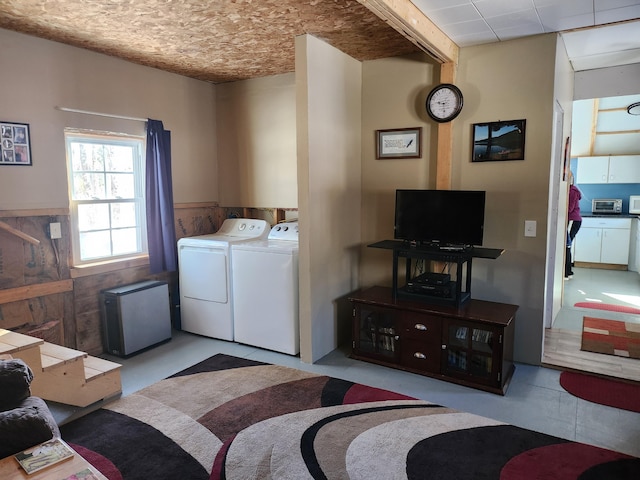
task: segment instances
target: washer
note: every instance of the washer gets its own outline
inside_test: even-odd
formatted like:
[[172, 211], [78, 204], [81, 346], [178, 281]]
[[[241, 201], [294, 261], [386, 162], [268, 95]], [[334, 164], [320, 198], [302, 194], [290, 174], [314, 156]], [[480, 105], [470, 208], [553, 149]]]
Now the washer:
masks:
[[267, 240], [252, 241], [232, 245], [233, 257], [234, 337], [237, 342], [293, 355], [299, 354], [298, 247], [298, 222], [285, 222], [272, 227]]
[[233, 302], [231, 272], [231, 245], [255, 239], [266, 239], [269, 233], [269, 225], [265, 220], [245, 219], [226, 219], [219, 230], [213, 234], [181, 238], [178, 244], [181, 325], [184, 331], [225, 340], [233, 340]]

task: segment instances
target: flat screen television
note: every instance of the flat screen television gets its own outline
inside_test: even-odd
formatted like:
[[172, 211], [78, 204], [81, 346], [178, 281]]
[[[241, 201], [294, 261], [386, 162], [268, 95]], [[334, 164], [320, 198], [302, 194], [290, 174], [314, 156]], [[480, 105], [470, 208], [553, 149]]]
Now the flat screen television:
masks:
[[486, 191], [456, 190], [412, 190], [398, 189], [396, 193], [394, 238], [421, 245], [461, 248], [482, 245], [483, 240]]

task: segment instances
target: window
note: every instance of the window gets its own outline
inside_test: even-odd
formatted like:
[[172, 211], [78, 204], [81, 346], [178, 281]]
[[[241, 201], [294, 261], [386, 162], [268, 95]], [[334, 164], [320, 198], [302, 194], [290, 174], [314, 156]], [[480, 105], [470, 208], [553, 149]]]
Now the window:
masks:
[[101, 261], [126, 258], [147, 253], [145, 200], [144, 202], [144, 168], [143, 155], [144, 139], [120, 135], [79, 133], [74, 131], [65, 133], [69, 181], [73, 259], [75, 266]]

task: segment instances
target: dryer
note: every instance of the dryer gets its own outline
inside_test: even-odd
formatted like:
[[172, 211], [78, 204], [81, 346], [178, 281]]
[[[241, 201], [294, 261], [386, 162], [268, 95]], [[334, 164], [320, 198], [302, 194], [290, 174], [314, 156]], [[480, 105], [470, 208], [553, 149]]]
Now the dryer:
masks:
[[204, 336], [226, 340], [233, 340], [233, 307], [231, 259], [231, 245], [255, 239], [266, 239], [269, 233], [269, 224], [263, 220], [237, 219], [226, 219], [219, 230], [213, 234], [182, 238], [178, 242], [179, 277], [181, 322], [182, 330]]
[[293, 355], [299, 354], [299, 307], [298, 268], [298, 222], [285, 222], [272, 227], [266, 240], [256, 240], [232, 245], [233, 257], [232, 267], [234, 306], [234, 337], [237, 342]]

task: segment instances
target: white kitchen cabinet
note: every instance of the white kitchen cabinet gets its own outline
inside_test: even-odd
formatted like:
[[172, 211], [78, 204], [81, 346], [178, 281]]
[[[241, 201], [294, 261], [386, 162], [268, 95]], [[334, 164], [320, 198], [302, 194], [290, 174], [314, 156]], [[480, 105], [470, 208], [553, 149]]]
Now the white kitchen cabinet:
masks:
[[574, 241], [575, 262], [616, 264], [628, 265], [629, 259], [631, 224], [631, 218], [584, 217], [581, 228]]
[[579, 157], [577, 161], [576, 183], [579, 184], [608, 183], [609, 161], [609, 156], [594, 156], [590, 157]]
[[640, 155], [619, 155], [617, 156], [603, 156], [579, 157], [577, 161], [576, 183], [581, 184], [624, 183], [640, 183]]

